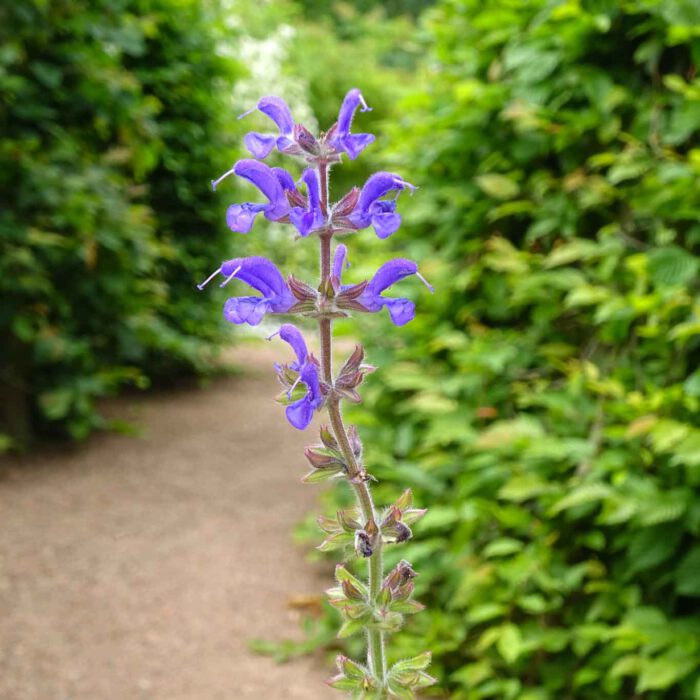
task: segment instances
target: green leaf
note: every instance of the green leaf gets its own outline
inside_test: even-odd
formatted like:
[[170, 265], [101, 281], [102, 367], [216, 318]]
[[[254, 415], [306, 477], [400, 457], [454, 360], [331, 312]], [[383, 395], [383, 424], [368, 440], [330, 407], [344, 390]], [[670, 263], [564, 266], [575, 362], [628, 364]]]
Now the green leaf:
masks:
[[519, 187], [517, 183], [507, 176], [495, 173], [478, 175], [475, 179], [479, 187], [492, 198], [503, 200], [515, 198], [519, 192]]
[[669, 688], [686, 676], [699, 664], [696, 658], [680, 655], [668, 654], [660, 657], [644, 660], [637, 684], [637, 692], [645, 692], [651, 690], [663, 690]]
[[649, 255], [648, 268], [652, 281], [659, 286], [687, 286], [692, 280], [697, 279], [700, 263], [697, 258], [685, 250], [677, 246], [667, 246], [669, 247], [655, 249]]
[[675, 577], [676, 589], [679, 594], [689, 596], [700, 597], [700, 546], [695, 546], [685, 555], [675, 572]]
[[507, 556], [521, 551], [523, 547], [523, 542], [512, 538], [498, 538], [487, 545], [483, 551], [483, 556], [487, 558]]
[[506, 662], [510, 664], [514, 663], [519, 657], [524, 649], [523, 641], [520, 630], [515, 624], [506, 624], [500, 628], [500, 634], [496, 645], [499, 652]]

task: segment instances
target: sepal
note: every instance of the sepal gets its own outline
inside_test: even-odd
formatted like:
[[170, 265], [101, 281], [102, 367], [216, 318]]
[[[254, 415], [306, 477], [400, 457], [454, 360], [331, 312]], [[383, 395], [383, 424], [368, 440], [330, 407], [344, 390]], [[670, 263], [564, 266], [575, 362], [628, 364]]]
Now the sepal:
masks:
[[302, 302], [312, 302], [314, 306], [319, 295], [317, 290], [313, 288], [313, 287], [291, 275], [288, 275], [288, 284], [289, 288], [296, 299]]
[[355, 208], [359, 199], [361, 191], [359, 187], [354, 187], [333, 206], [332, 212], [333, 216], [344, 217], [348, 216]]
[[321, 145], [310, 131], [304, 126], [301, 124], [295, 123], [293, 133], [294, 139], [300, 148], [307, 153], [311, 155], [319, 155], [321, 151]]
[[339, 673], [327, 682], [329, 686], [338, 690], [347, 691], [351, 693], [353, 697], [359, 697], [364, 698], [374, 694], [379, 689], [376, 681], [367, 667], [354, 661], [343, 655], [339, 655], [336, 660]]
[[431, 655], [429, 651], [424, 653], [412, 658], [399, 661], [390, 668], [387, 674], [387, 682], [390, 691], [399, 698], [415, 698], [414, 692], [433, 685], [438, 681], [424, 671], [431, 664]]
[[339, 444], [331, 432], [328, 426], [323, 425], [320, 429], [320, 437], [322, 442], [326, 448], [334, 450], [339, 452], [340, 450]]

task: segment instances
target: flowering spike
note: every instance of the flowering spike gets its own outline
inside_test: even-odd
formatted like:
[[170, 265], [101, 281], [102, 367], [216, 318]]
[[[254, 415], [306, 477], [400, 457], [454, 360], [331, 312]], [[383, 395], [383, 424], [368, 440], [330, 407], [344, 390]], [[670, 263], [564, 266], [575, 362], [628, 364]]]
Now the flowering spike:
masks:
[[[317, 520], [327, 536], [319, 550], [354, 549], [358, 556], [367, 559], [368, 583], [362, 582], [341, 565], [336, 568], [336, 585], [327, 592], [330, 604], [345, 618], [338, 637], [364, 632], [368, 645], [366, 666], [339, 655], [338, 673], [329, 684], [356, 697], [409, 698], [435, 681], [425, 671], [431, 659], [428, 652], [387, 667], [384, 647], [387, 635], [400, 629], [404, 615], [423, 609], [413, 598], [415, 570], [404, 560], [387, 574], [383, 571], [381, 548], [411, 539], [412, 527], [427, 511], [414, 507], [410, 488], [380, 512], [374, 505], [370, 489], [371, 476], [363, 461], [363, 445], [354, 426], [345, 427], [340, 410], [341, 400], [360, 402], [358, 388], [373, 366], [365, 362], [365, 350], [359, 343], [337, 372], [332, 371], [332, 320], [355, 311], [376, 312], [386, 308], [394, 325], [402, 326], [415, 316], [414, 301], [384, 295], [395, 284], [413, 274], [433, 293], [433, 289], [412, 260], [397, 258], [384, 263], [370, 279], [343, 285], [342, 274], [349, 265], [347, 246], [337, 243], [331, 260], [332, 238], [370, 227], [381, 240], [397, 232], [403, 220], [397, 210], [399, 194], [406, 189], [413, 193], [416, 187], [393, 172], [376, 172], [367, 179], [362, 188], [354, 187], [335, 204], [329, 202], [329, 167], [342, 161], [343, 153], [351, 160], [376, 139], [371, 133], [351, 133], [356, 113], [371, 111], [360, 90], [354, 87], [345, 94], [336, 123], [318, 137], [294, 120], [287, 104], [280, 97], [265, 96], [239, 118], [258, 110], [276, 125], [270, 133], [248, 132], [243, 141], [255, 159], [244, 158], [211, 184], [214, 190], [231, 173], [246, 180], [260, 191], [263, 201], [230, 204], [225, 219], [232, 231], [248, 234], [260, 213], [268, 220], [295, 227], [297, 235], [305, 238], [316, 232], [321, 244], [321, 283], [312, 285], [293, 275], [284, 276], [271, 261], [257, 256], [229, 259], [197, 287], [201, 290], [220, 274], [222, 288], [237, 279], [255, 289], [257, 296], [233, 297], [224, 302], [224, 317], [233, 323], [260, 324], [267, 313], [300, 314], [317, 319], [321, 346], [320, 363], [310, 352], [300, 329], [286, 322], [267, 339], [279, 336], [294, 351], [291, 362], [273, 365], [283, 389], [276, 400], [284, 406], [286, 418], [295, 429], [304, 430], [319, 410], [326, 408], [332, 428], [320, 427], [321, 444], [308, 447], [303, 452], [312, 469], [301, 480], [312, 484], [329, 479], [344, 479], [357, 496], [357, 505]], [[302, 157], [307, 166], [300, 176], [300, 188], [288, 171], [259, 162], [273, 152]]]

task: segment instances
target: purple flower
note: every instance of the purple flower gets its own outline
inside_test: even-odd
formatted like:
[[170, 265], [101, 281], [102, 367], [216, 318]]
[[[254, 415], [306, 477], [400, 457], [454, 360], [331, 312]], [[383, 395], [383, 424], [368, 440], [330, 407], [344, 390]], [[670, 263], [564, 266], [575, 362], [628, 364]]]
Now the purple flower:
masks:
[[346, 153], [351, 160], [355, 159], [363, 149], [375, 140], [375, 136], [369, 133], [351, 134], [350, 130], [353, 118], [358, 107], [362, 106], [361, 112], [371, 111], [358, 88], [350, 90], [346, 95], [340, 108], [337, 122], [333, 131], [329, 138], [330, 143], [336, 151]]
[[343, 244], [338, 244], [336, 247], [332, 263], [330, 279], [336, 291], [340, 290], [343, 269], [347, 269], [350, 265], [347, 259], [347, 247]]
[[381, 239], [387, 238], [398, 229], [401, 223], [401, 216], [395, 212], [396, 208], [396, 199], [390, 200], [379, 200], [391, 191], [400, 191], [407, 188], [414, 192], [415, 187], [395, 174], [387, 172], [378, 172], [368, 178], [360, 193], [359, 198], [355, 207], [348, 217], [349, 220], [358, 230], [372, 225], [377, 236]]
[[307, 193], [307, 208], [299, 207], [293, 207], [289, 214], [290, 220], [298, 230], [301, 236], [305, 237], [315, 230], [323, 226], [326, 219], [321, 209], [320, 200], [320, 186], [318, 174], [314, 169], [308, 168], [302, 173], [301, 180], [306, 185]]
[[[398, 326], [404, 325], [413, 319], [415, 315], [415, 305], [411, 300], [404, 298], [389, 298], [382, 296], [382, 292], [406, 277], [414, 274], [433, 292], [433, 288], [418, 271], [418, 265], [409, 259], [395, 258], [382, 265], [365, 287], [363, 291], [348, 304], [348, 308], [353, 308], [370, 312], [377, 312], [386, 307], [393, 323]], [[335, 286], [340, 285], [342, 270], [346, 263], [347, 248], [341, 244], [336, 247], [331, 272], [331, 279]], [[353, 285], [341, 285], [341, 290], [348, 290], [354, 287]]]
[[280, 98], [275, 96], [267, 96], [260, 99], [255, 108], [240, 115], [239, 120], [257, 109], [270, 118], [278, 128], [278, 134], [265, 134], [257, 132], [249, 132], [244, 138], [244, 143], [254, 158], [265, 159], [276, 145], [280, 152], [296, 154], [299, 150], [295, 143], [293, 134], [294, 130], [294, 121], [290, 110], [286, 103]]
[[285, 369], [299, 373], [295, 382], [288, 388], [287, 396], [291, 397], [292, 392], [299, 382], [304, 384], [307, 390], [304, 396], [290, 404], [286, 407], [285, 412], [287, 419], [293, 427], [302, 430], [306, 428], [312, 420], [314, 411], [319, 409], [323, 403], [323, 396], [321, 390], [317, 364], [314, 358], [308, 352], [306, 344], [300, 331], [293, 324], [283, 324], [279, 331], [280, 338], [291, 346], [295, 353], [297, 360], [285, 366], [275, 366], [281, 381], [287, 386]]
[[221, 286], [228, 284], [234, 278], [238, 278], [259, 292], [262, 296], [231, 297], [224, 304], [224, 317], [229, 321], [236, 324], [246, 323], [252, 326], [258, 325], [266, 313], [287, 313], [296, 301], [280, 272], [272, 262], [263, 257], [253, 256], [233, 259], [226, 262], [206, 280], [198, 286], [200, 290], [217, 275], [221, 274], [225, 279]]
[[273, 221], [278, 221], [287, 216], [290, 210], [290, 206], [285, 191], [295, 192], [296, 190], [292, 176], [282, 168], [272, 168], [253, 159], [242, 159], [235, 164], [233, 168], [212, 183], [213, 189], [225, 178], [232, 174], [238, 175], [255, 185], [269, 201], [267, 205], [249, 202], [231, 205], [227, 211], [226, 218], [227, 224], [231, 230], [241, 233], [248, 233], [252, 227], [256, 216], [262, 211], [266, 218]]

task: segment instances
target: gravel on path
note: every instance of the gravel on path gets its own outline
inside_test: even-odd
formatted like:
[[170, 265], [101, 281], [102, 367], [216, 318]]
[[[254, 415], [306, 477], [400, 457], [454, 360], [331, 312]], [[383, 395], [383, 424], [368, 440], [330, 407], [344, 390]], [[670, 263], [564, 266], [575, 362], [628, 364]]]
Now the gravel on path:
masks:
[[246, 376], [217, 379], [206, 389], [180, 389], [117, 400], [118, 413], [132, 415], [145, 430], [141, 438], [102, 434], [79, 446], [5, 460], [0, 467], [0, 700], [328, 700], [339, 696], [322, 682], [332, 673], [319, 658], [307, 658], [280, 665], [247, 649], [250, 638], [280, 639], [298, 636], [298, 621], [288, 602], [296, 596], [316, 595], [329, 585], [329, 572], [314, 569], [291, 541], [291, 528], [314, 506], [314, 489], [299, 483], [303, 468], [302, 447], [314, 437], [294, 430], [284, 420], [283, 411], [271, 398], [279, 391], [270, 365], [275, 356], [266, 348], [243, 346], [235, 351], [251, 370]]

